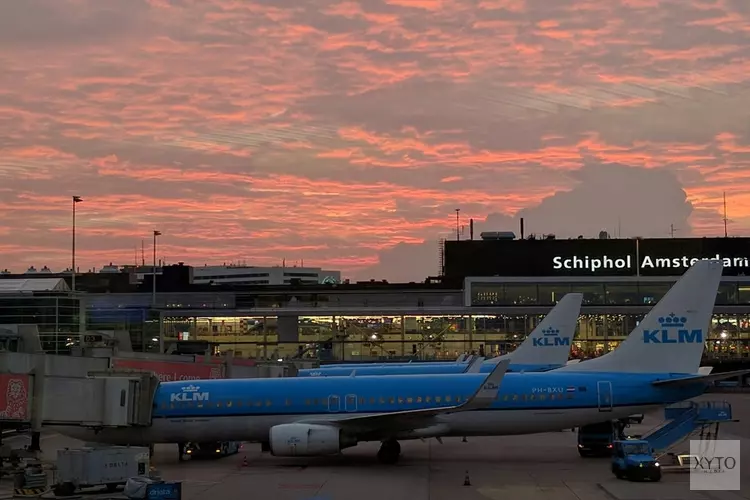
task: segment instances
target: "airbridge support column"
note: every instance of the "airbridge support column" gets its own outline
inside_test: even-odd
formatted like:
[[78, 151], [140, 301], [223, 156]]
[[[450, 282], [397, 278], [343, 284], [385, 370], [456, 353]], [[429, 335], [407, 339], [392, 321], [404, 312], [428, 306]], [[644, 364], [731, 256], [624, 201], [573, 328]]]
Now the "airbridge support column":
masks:
[[44, 405], [46, 378], [46, 356], [38, 354], [34, 356], [33, 383], [33, 392], [31, 414], [31, 442], [29, 448], [30, 451], [41, 451], [40, 444], [40, 437], [44, 414]]
[[298, 316], [295, 315], [291, 316], [278, 316], [278, 355], [280, 356], [292, 354], [292, 355], [296, 354], [299, 343], [299, 320]]

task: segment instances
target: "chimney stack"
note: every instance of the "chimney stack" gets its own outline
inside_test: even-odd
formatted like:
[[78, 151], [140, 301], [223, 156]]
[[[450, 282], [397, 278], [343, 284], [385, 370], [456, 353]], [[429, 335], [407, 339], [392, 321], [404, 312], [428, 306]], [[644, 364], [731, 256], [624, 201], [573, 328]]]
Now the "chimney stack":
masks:
[[524, 239], [524, 218], [520, 218], [520, 239]]
[[474, 238], [474, 223], [473, 219], [470, 219], [469, 223], [470, 235], [470, 240], [473, 240]]

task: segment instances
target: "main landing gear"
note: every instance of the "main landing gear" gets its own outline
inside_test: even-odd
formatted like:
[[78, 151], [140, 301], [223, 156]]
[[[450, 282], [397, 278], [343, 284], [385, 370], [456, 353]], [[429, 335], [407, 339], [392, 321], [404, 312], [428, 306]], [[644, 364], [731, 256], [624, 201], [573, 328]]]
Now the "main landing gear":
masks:
[[395, 440], [387, 440], [383, 441], [380, 449], [377, 454], [377, 458], [381, 463], [390, 465], [391, 464], [395, 464], [398, 460], [401, 452], [401, 448], [399, 443]]

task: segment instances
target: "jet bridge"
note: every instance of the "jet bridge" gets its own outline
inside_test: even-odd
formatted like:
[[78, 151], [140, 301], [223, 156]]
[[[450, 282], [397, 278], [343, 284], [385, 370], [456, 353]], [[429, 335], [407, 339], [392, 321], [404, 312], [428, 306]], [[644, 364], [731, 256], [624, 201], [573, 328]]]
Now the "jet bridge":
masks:
[[30, 426], [37, 429], [45, 425], [75, 425], [96, 428], [138, 426], [147, 426], [151, 424], [153, 397], [159, 383], [157, 377], [150, 373], [89, 372], [87, 377], [59, 376], [44, 376], [43, 368], [35, 374], [0, 373], [0, 426], [5, 428]]
[[77, 425], [96, 428], [139, 426], [150, 426], [151, 422], [154, 394], [159, 383], [158, 378], [149, 373], [121, 373], [104, 372], [92, 373], [86, 378], [47, 378], [44, 389], [42, 400], [42, 425]]

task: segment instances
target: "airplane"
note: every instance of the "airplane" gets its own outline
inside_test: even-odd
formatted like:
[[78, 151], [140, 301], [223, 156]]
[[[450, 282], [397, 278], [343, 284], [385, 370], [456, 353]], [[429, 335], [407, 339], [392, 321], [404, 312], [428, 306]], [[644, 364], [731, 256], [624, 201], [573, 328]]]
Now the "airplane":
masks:
[[570, 353], [571, 343], [574, 336], [583, 298], [582, 293], [569, 293], [564, 295], [555, 307], [550, 311], [517, 349], [510, 353], [486, 360], [474, 358], [470, 363], [459, 362], [384, 363], [363, 365], [358, 364], [328, 365], [317, 368], [299, 370], [297, 376], [302, 377], [351, 376], [353, 372], [358, 376], [364, 376], [469, 373], [476, 370], [478, 362], [485, 361], [477, 367], [479, 373], [490, 373], [496, 364], [505, 359], [512, 359], [509, 372], [530, 371], [546, 371], [565, 365]]
[[749, 373], [750, 369], [706, 376], [698, 372], [723, 266], [720, 260], [702, 260], [694, 264], [673, 286], [618, 348], [600, 357], [546, 372], [506, 373], [510, 359], [497, 363], [489, 374], [464, 374], [236, 379], [163, 382], [156, 388], [151, 426], [95, 429], [80, 427], [57, 427], [60, 433], [89, 442], [128, 445], [238, 440], [261, 443], [261, 449], [280, 457], [333, 455], [360, 442], [382, 441], [377, 457], [382, 463], [395, 464], [401, 455], [399, 440], [451, 437], [529, 434], [567, 429], [642, 413], [701, 395], [711, 382]]

